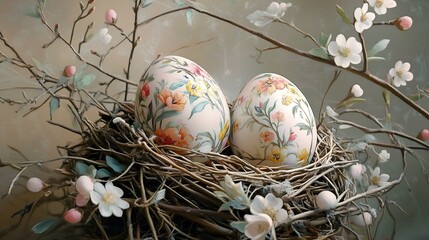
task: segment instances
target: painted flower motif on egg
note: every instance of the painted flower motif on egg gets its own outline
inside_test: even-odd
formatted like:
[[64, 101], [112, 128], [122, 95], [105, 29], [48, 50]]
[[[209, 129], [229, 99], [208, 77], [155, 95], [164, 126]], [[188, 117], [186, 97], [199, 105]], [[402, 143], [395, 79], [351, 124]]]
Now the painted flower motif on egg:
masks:
[[219, 152], [225, 147], [229, 134], [230, 115], [226, 99], [217, 83], [207, 72], [191, 60], [178, 56], [166, 56], [155, 61], [147, 70], [140, 81], [138, 88], [135, 105], [136, 120], [148, 135], [156, 135], [155, 142], [161, 145], [171, 145], [206, 152], [214, 151]]
[[271, 73], [265, 73], [257, 76], [247, 83], [240, 93], [232, 109], [232, 130], [230, 138], [230, 142], [233, 153], [240, 157], [248, 160], [255, 165], [278, 166], [286, 165], [292, 167], [304, 166], [311, 160], [316, 146], [317, 135], [314, 115], [308, 102], [302, 93], [292, 82], [280, 75]]

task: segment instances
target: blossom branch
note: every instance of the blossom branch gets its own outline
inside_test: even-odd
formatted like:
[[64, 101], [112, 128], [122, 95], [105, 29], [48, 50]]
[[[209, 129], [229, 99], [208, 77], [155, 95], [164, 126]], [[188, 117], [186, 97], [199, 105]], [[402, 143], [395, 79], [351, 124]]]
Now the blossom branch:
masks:
[[[180, 8], [174, 9], [160, 14], [150, 18], [138, 24], [138, 26], [144, 25], [149, 23], [156, 19], [176, 12], [183, 11], [191, 9], [202, 14], [206, 15], [224, 22], [234, 26], [262, 39], [270, 43], [279, 48], [303, 57], [332, 66], [337, 67], [335, 63], [330, 59], [324, 59], [313, 55], [305, 51], [300, 50], [293, 47], [268, 36], [260, 32], [247, 27], [232, 20], [227, 19], [210, 12], [206, 10], [201, 9], [194, 6], [188, 6]], [[353, 67], [343, 68], [352, 73], [362, 77], [383, 88], [388, 90], [412, 108], [414, 109], [427, 119], [429, 120], [429, 112], [411, 99], [395, 88], [390, 84], [378, 77], [368, 72], [364, 72]]]

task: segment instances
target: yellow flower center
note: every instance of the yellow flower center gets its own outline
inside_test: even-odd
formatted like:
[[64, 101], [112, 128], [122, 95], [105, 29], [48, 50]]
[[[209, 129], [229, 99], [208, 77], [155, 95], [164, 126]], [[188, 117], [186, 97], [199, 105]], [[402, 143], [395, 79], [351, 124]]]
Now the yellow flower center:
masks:
[[348, 57], [351, 53], [351, 49], [349, 48], [345, 48], [341, 50], [340, 51], [340, 55], [343, 57]]
[[403, 72], [404, 71], [398, 71], [396, 72], [398, 76], [402, 78]]
[[264, 233], [268, 231], [268, 225], [261, 223], [260, 224], [259, 223], [257, 227], [257, 231], [260, 235], [260, 233]]
[[361, 23], [362, 22], [366, 21], [367, 17], [366, 14], [362, 14], [361, 18], [360, 19]]
[[276, 220], [276, 211], [272, 208], [266, 208], [262, 211], [269, 216], [270, 216], [274, 223]]
[[114, 204], [116, 201], [116, 196], [112, 193], [110, 192], [108, 192], [103, 196], [102, 201], [109, 204]]
[[379, 8], [383, 5], [383, 0], [377, 0], [375, 4], [376, 7]]
[[371, 178], [371, 183], [374, 185], [378, 185], [379, 187], [380, 183], [380, 177], [378, 176], [374, 176], [372, 177]]

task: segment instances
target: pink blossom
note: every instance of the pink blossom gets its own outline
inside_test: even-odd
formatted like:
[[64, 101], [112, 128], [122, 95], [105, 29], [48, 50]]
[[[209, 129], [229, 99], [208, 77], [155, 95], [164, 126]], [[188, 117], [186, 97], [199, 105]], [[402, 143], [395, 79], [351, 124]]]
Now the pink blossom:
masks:
[[74, 208], [69, 210], [64, 214], [64, 220], [70, 223], [74, 224], [80, 222], [82, 218], [82, 214], [78, 209]]
[[76, 71], [76, 67], [73, 65], [69, 65], [65, 67], [63, 71], [63, 75], [67, 77], [71, 77], [75, 75]]
[[397, 28], [403, 31], [407, 31], [408, 30], [412, 27], [413, 21], [414, 20], [410, 17], [408, 16], [404, 16], [395, 20], [394, 23]]
[[429, 138], [429, 130], [427, 129], [422, 129], [418, 135], [417, 138], [423, 141], [427, 141]]
[[288, 142], [289, 141], [293, 141], [297, 138], [297, 134], [293, 132], [291, 132], [289, 136]]
[[114, 9], [110, 9], [106, 11], [105, 16], [105, 22], [110, 24], [114, 24], [116, 22], [117, 18], [117, 14]]
[[89, 201], [90, 197], [89, 195], [84, 195], [79, 193], [76, 195], [75, 202], [76, 206], [81, 207], [85, 206]]
[[89, 196], [90, 192], [93, 191], [94, 184], [92, 179], [89, 176], [83, 175], [76, 180], [76, 189], [78, 192], [79, 193], [86, 196]]

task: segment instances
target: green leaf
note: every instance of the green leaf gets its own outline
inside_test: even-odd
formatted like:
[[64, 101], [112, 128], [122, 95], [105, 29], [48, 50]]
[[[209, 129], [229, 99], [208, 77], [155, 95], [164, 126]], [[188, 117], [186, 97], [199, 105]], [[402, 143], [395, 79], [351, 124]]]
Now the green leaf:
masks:
[[201, 112], [204, 108], [209, 102], [207, 101], [203, 101], [205, 102], [201, 102], [199, 103], [193, 108], [190, 116], [189, 119], [196, 113]]
[[86, 175], [88, 171], [89, 166], [87, 164], [80, 162], [76, 162], [75, 166], [75, 170], [79, 176], [82, 175]]
[[314, 56], [324, 59], [328, 59], [329, 57], [329, 56], [325, 48], [324, 47], [320, 47], [318, 48], [314, 48], [309, 51], [309, 53], [313, 55]]
[[186, 6], [185, 2], [182, 0], [174, 0], [176, 4], [180, 7], [182, 7]]
[[199, 99], [199, 97], [198, 96], [190, 95], [189, 97], [191, 105], [195, 100]]
[[321, 45], [325, 47], [329, 44], [330, 40], [331, 40], [332, 34], [330, 34], [328, 35], [322, 32], [321, 33], [319, 39], [320, 46]]
[[98, 169], [96, 173], [95, 178], [107, 178], [111, 177], [111, 174], [107, 169], [101, 168], [99, 169]]
[[32, 231], [37, 234], [40, 234], [45, 232], [53, 225], [59, 222], [59, 219], [57, 218], [50, 218], [48, 219], [42, 220], [42, 221], [36, 224], [32, 227]]
[[337, 5], [336, 4], [336, 8], [337, 12], [341, 17], [344, 23], [345, 22], [347, 24], [348, 24], [352, 25], [353, 23], [350, 19], [346, 14], [344, 10], [341, 6]]
[[385, 58], [383, 57], [378, 57], [372, 56], [374, 57], [368, 57], [367, 60], [370, 61], [385, 60]]
[[244, 233], [245, 227], [248, 224], [244, 221], [233, 221], [235, 222], [231, 222], [230, 225], [232, 227], [238, 230], [239, 232]]
[[186, 18], [188, 25], [192, 26], [193, 20], [193, 11], [190, 9], [188, 9], [185, 13]]
[[126, 165], [119, 163], [116, 159], [112, 157], [107, 155], [105, 159], [108, 166], [112, 168], [116, 173], [121, 173], [125, 171], [127, 167], [126, 166]]
[[364, 98], [358, 98], [352, 97], [354, 98], [350, 98], [344, 101], [339, 103], [336, 107], [338, 110], [338, 108], [347, 107], [345, 108], [350, 107], [355, 104], [358, 103], [366, 101], [366, 99]]
[[92, 74], [87, 74], [80, 78], [75, 78], [75, 87], [79, 90], [80, 90], [89, 85], [95, 80], [96, 76]]
[[164, 119], [175, 116], [179, 115], [182, 112], [175, 110], [168, 110], [170, 111], [165, 111], [160, 114], [156, 119], [156, 122], [158, 122]]
[[388, 39], [383, 39], [376, 43], [368, 52], [368, 57], [373, 57], [380, 52], [386, 49], [391, 40]]
[[91, 164], [88, 168], [87, 172], [86, 176], [87, 175], [93, 178], [96, 176], [97, 169], [92, 165]]
[[243, 210], [248, 208], [248, 207], [242, 204], [241, 201], [234, 199], [235, 200], [231, 200], [222, 204], [218, 210], [219, 211], [228, 211], [230, 208], [239, 210]]
[[172, 84], [171, 83], [170, 89], [172, 90], [176, 90], [176, 89], [181, 87], [187, 83], [187, 81], [182, 81], [184, 80], [176, 82]]
[[153, 0], [144, 0], [142, 4], [141, 5], [142, 9], [143, 8], [147, 7], [152, 4]]
[[60, 102], [58, 98], [52, 96], [49, 104], [50, 112], [50, 119], [52, 120], [53, 115], [56, 110], [60, 107]]

